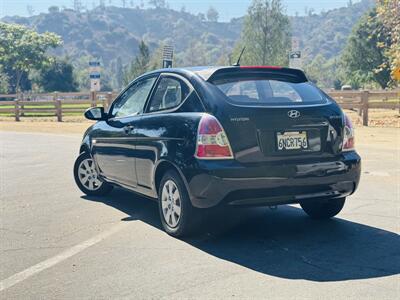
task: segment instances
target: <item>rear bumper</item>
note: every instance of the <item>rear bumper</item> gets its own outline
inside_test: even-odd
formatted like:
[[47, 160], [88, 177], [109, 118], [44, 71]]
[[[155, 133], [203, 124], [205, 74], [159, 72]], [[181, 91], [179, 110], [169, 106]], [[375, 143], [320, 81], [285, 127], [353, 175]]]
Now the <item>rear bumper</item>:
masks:
[[194, 206], [200, 208], [209, 208], [220, 204], [239, 205], [272, 205], [296, 203], [306, 199], [319, 198], [335, 198], [348, 196], [356, 190], [360, 179], [361, 167], [361, 159], [355, 151], [342, 154], [334, 160], [309, 162], [293, 162], [283, 163], [270, 162], [261, 164], [243, 165], [234, 160], [218, 161], [198, 161], [197, 168], [184, 170], [191, 200]]

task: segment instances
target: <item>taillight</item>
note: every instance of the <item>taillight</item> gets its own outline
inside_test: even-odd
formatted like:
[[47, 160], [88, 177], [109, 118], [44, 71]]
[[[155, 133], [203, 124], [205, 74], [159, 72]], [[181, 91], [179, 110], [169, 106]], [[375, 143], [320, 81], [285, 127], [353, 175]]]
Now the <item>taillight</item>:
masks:
[[216, 118], [206, 113], [201, 119], [199, 124], [198, 131], [197, 139], [196, 152], [195, 156], [200, 159], [232, 159], [233, 156], [229, 141], [225, 132], [223, 128]]
[[349, 151], [354, 150], [355, 143], [354, 128], [354, 127], [351, 121], [347, 115], [345, 113], [344, 116], [345, 125], [344, 130], [344, 135], [342, 151]]

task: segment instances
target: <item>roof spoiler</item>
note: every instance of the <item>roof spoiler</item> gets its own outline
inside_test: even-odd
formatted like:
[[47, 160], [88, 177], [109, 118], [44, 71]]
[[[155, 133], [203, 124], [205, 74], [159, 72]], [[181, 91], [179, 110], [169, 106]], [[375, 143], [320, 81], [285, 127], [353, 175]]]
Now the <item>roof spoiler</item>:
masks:
[[308, 80], [305, 74], [302, 70], [298, 69], [289, 68], [274, 66], [242, 66], [238, 67], [229, 67], [216, 69], [206, 80], [210, 82], [225, 76], [228, 75], [239, 75], [251, 73], [255, 75], [260, 75], [265, 74], [266, 76], [270, 75], [272, 79], [273, 78], [279, 78], [288, 80], [295, 83], [307, 82]]

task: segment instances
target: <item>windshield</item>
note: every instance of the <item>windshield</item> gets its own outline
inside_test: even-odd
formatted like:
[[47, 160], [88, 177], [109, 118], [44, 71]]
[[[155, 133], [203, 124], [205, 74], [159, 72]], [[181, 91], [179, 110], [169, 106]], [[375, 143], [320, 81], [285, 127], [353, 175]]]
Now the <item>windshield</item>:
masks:
[[297, 83], [290, 82], [279, 80], [275, 80], [256, 77], [252, 78], [246, 77], [236, 78], [217, 79], [213, 82], [231, 101], [238, 104], [263, 105], [302, 105], [323, 104], [327, 103], [327, 100], [323, 93], [313, 85], [307, 82]]

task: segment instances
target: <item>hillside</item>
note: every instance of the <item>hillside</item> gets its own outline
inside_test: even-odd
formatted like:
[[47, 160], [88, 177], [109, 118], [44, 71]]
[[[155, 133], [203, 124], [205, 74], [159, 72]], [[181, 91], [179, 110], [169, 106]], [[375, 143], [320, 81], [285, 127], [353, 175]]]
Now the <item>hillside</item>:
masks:
[[[40, 32], [51, 31], [60, 35], [64, 42], [63, 48], [58, 50], [58, 54], [67, 55], [74, 59], [87, 55], [101, 57], [106, 65], [119, 56], [125, 64], [137, 53], [137, 46], [141, 39], [145, 39], [152, 49], [156, 48], [162, 42], [173, 44], [178, 55], [190, 47], [190, 43], [201, 42], [206, 46], [208, 45], [217, 49], [221, 47], [231, 47], [239, 36], [241, 28], [240, 20], [227, 23], [207, 22], [201, 21], [198, 17], [186, 12], [180, 12], [169, 9], [160, 8], [154, 9], [136, 9], [112, 7], [99, 8], [80, 13], [73, 10], [67, 9], [60, 11], [55, 11], [30, 17], [5, 17], [2, 21], [17, 23], [36, 28]], [[213, 54], [209, 63], [218, 59], [219, 52]]]
[[327, 60], [339, 55], [339, 54], [343, 49], [354, 25], [364, 13], [374, 6], [374, 0], [364, 0], [350, 6], [332, 10], [318, 14], [314, 14], [306, 16], [296, 17], [291, 18], [292, 26], [292, 34], [299, 38], [301, 46], [308, 60], [312, 59], [319, 54], [323, 55]]
[[[34, 28], [40, 32], [51, 31], [60, 35], [64, 42], [63, 46], [56, 50], [56, 54], [68, 56], [79, 68], [86, 67], [89, 57], [99, 57], [111, 77], [133, 58], [137, 51], [139, 41], [143, 38], [153, 51], [163, 43], [172, 44], [175, 48], [175, 65], [203, 65], [226, 64], [229, 53], [240, 35], [243, 18], [233, 19], [229, 22], [208, 22], [191, 13], [163, 8], [149, 9], [125, 8], [109, 6], [81, 12], [68, 9], [61, 10], [53, 6], [48, 13], [44, 13], [30, 17], [4, 17], [2, 21], [22, 24]], [[348, 7], [332, 10], [319, 14], [310, 14], [306, 16], [290, 17], [293, 35], [299, 38], [307, 61], [312, 60], [316, 55], [321, 54], [328, 60], [339, 55], [346, 43], [347, 38], [353, 26], [362, 14], [375, 4], [373, 0], [364, 0]]]

